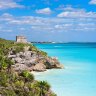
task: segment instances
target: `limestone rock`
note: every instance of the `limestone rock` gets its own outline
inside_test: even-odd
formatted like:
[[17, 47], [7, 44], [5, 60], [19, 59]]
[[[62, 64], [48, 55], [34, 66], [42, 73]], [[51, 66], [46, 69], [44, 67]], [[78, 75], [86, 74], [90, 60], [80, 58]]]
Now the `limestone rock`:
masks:
[[15, 71], [17, 71], [28, 70], [28, 67], [27, 66], [23, 64], [18, 64], [18, 63], [13, 66], [13, 67]]
[[33, 71], [38, 71], [39, 72], [46, 71], [46, 66], [44, 64], [40, 63], [36, 64], [33, 68]]
[[27, 50], [29, 49], [29, 47], [25, 47], [25, 51], [24, 52], [20, 52], [15, 54], [12, 53], [12, 49], [11, 52], [9, 52], [8, 58], [11, 58], [15, 64], [13, 65], [16, 71], [17, 70], [27, 70], [25, 69], [30, 70], [32, 70], [40, 72], [42, 71], [46, 71], [46, 69], [59, 68], [59, 69], [63, 68], [63, 64], [62, 66], [56, 57], [47, 57], [49, 56], [44, 57], [43, 55], [39, 55], [37, 51], [37, 53], [32, 51]]
[[15, 57], [17, 58], [14, 58], [15, 63], [19, 63], [23, 60], [19, 57]]

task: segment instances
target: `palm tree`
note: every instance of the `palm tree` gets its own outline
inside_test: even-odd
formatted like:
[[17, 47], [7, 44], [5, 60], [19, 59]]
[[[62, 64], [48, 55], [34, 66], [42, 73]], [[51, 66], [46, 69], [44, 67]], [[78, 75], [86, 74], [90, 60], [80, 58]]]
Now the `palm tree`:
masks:
[[9, 72], [11, 70], [11, 66], [13, 63], [11, 60], [6, 57], [2, 56], [0, 56], [0, 70], [4, 69], [8, 69]]
[[50, 88], [50, 85], [45, 81], [40, 81], [36, 82], [34, 86], [36, 90], [38, 87], [40, 90], [40, 96], [45, 96], [46, 92], [48, 92]]
[[29, 81], [29, 82], [34, 80], [34, 78], [33, 74], [30, 73], [26, 70], [24, 70], [20, 75], [25, 78], [25, 82], [28, 81]]
[[2, 56], [0, 56], [0, 71], [7, 68], [7, 63], [6, 65], [5, 58]]
[[7, 68], [8, 72], [11, 72], [11, 68], [13, 64], [12, 60], [8, 58], [6, 58], [5, 61], [7, 64]]

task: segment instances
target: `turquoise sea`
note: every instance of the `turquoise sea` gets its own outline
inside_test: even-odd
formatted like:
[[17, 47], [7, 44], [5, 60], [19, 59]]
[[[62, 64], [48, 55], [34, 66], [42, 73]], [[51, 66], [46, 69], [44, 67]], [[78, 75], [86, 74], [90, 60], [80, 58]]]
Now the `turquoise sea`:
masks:
[[48, 53], [49, 56], [53, 56], [57, 57], [62, 64], [64, 64], [65, 68], [63, 69], [56, 69], [48, 70], [48, 71], [35, 74], [36, 79], [40, 80], [44, 80], [48, 81], [51, 85], [53, 91], [59, 96], [96, 96], [96, 44], [94, 43], [90, 44], [86, 43], [68, 43], [64, 44], [35, 44], [37, 47], [44, 51]]

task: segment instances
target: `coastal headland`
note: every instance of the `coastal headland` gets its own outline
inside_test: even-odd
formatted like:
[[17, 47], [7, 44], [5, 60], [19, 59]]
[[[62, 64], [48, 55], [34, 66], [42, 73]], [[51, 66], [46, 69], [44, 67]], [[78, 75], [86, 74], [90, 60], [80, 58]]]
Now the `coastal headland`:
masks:
[[[63, 64], [62, 66], [56, 57], [49, 57], [46, 52], [40, 50], [33, 45], [29, 42], [27, 40], [24, 36], [16, 36], [16, 43], [15, 41], [12, 48], [11, 46], [11, 49], [8, 54], [7, 57], [11, 59], [14, 63], [13, 67], [16, 71], [23, 70], [35, 71], [40, 72], [48, 70], [46, 69], [51, 69], [55, 68], [60, 69], [58, 68], [63, 68]], [[14, 46], [15, 44], [15, 48]]]
[[[35, 80], [33, 75], [32, 72], [42, 72], [47, 70], [48, 69], [52, 69], [54, 68], [59, 69], [63, 68], [63, 65], [61, 65], [57, 58], [53, 57], [49, 57], [46, 52], [44, 52], [40, 50], [33, 45], [29, 42], [27, 42], [25, 38], [21, 37], [20, 36], [18, 41], [18, 38], [14, 41], [7, 40], [0, 38], [0, 96], [26, 96], [27, 93], [27, 96], [56, 96], [56, 94], [54, 94], [50, 88], [50, 85], [45, 81], [39, 81]], [[26, 41], [23, 41], [24, 40]]]

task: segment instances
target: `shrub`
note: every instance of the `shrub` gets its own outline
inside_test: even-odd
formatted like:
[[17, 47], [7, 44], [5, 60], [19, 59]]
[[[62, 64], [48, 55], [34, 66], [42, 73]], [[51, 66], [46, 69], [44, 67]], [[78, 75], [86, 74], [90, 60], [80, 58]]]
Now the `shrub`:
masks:
[[11, 59], [8, 58], [0, 55], [0, 67], [1, 71], [3, 69], [8, 69], [6, 68], [10, 69], [12, 67], [10, 66], [14, 64]]
[[8, 76], [5, 71], [1, 71], [3, 72], [0, 72], [0, 85], [6, 87], [8, 84], [8, 79], [9, 81]]
[[15, 86], [18, 87], [23, 87], [24, 86], [24, 82], [22, 81], [18, 81], [18, 79], [15, 83]]
[[25, 70], [19, 75], [25, 77], [26, 81], [33, 81], [34, 79], [34, 78], [33, 74], [30, 73], [26, 70]]
[[3, 96], [16, 96], [15, 92], [12, 90], [8, 89], [4, 89], [1, 94], [3, 94]]

